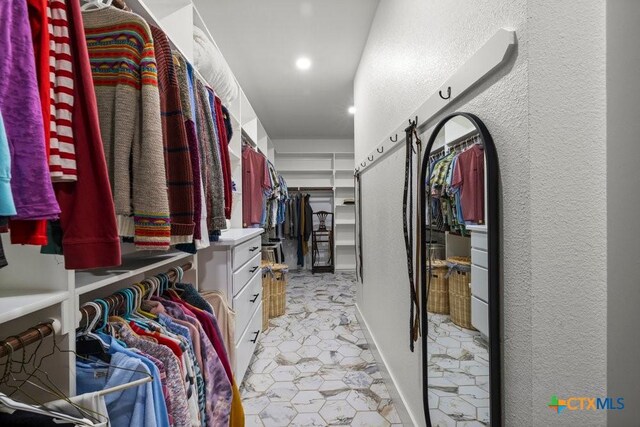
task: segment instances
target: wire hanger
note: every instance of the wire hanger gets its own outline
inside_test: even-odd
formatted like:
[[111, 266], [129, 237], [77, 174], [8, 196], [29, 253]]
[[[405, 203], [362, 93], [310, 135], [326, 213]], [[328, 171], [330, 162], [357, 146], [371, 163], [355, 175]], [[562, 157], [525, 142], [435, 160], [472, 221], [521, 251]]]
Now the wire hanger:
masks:
[[103, 9], [110, 7], [113, 1], [114, 0], [85, 0], [85, 5], [84, 3], [81, 7], [81, 11], [85, 11], [89, 10], [95, 7], [97, 11], [98, 10]]

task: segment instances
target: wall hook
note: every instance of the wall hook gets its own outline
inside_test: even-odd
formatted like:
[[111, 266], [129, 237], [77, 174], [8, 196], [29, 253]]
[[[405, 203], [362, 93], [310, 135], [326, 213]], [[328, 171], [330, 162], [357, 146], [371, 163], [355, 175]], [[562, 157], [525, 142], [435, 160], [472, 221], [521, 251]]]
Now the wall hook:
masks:
[[372, 154], [371, 156], [369, 156], [367, 157], [369, 161], [371, 161], [372, 162], [374, 158]]
[[439, 90], [439, 94], [442, 99], [447, 100], [451, 98], [451, 89], [450, 85], [447, 89], [447, 97], [444, 97], [441, 90], [440, 92]]
[[384, 146], [383, 146], [379, 148], [376, 148], [376, 151], [381, 154], [382, 154], [384, 150]]
[[396, 133], [395, 138], [394, 140], [392, 137], [389, 137], [390, 141], [393, 142], [397, 142], [398, 138], [398, 136]]
[[355, 173], [358, 174], [360, 170], [360, 168], [355, 168]]
[[366, 166], [366, 162], [362, 161], [364, 162], [361, 162], [361, 166], [364, 167]]

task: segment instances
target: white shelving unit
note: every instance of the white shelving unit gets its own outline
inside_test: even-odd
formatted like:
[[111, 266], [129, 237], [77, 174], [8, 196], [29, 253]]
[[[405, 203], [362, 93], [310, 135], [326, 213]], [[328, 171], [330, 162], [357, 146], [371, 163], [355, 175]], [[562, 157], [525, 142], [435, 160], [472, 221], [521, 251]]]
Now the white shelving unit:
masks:
[[334, 249], [336, 270], [355, 270], [355, 205], [344, 205], [344, 198], [354, 198], [354, 184], [353, 177], [354, 153], [308, 152], [275, 152], [275, 165], [287, 182], [289, 188], [294, 189], [299, 187], [312, 188], [330, 188], [333, 197], [332, 203], [335, 227], [334, 232]]
[[[0, 271], [0, 339], [22, 332], [44, 321], [55, 319], [60, 321], [62, 327], [56, 337], [57, 346], [64, 351], [56, 351], [44, 360], [42, 367], [61, 391], [68, 395], [75, 395], [75, 330], [81, 318], [80, 306], [88, 301], [107, 296], [145, 278], [188, 263], [192, 264], [192, 269], [185, 272], [184, 281], [200, 288], [198, 277], [198, 255], [175, 251], [162, 253], [152, 252], [130, 252], [132, 245], [123, 245], [122, 265], [116, 268], [81, 271], [65, 270], [63, 256], [40, 254], [39, 247], [11, 245], [6, 235], [0, 235], [9, 265]], [[230, 102], [222, 101], [229, 110], [233, 131], [229, 146], [232, 174], [237, 189], [233, 192], [233, 206], [230, 224], [231, 229], [223, 234], [223, 239], [242, 231], [242, 194], [242, 133], [248, 137], [250, 144], [274, 161], [274, 146], [241, 87], [238, 98]], [[193, 27], [199, 27], [216, 44], [192, 0], [127, 0], [127, 5], [149, 23], [162, 29], [167, 35], [173, 47], [181, 52], [187, 60], [193, 64], [194, 54]], [[33, 398], [43, 401], [51, 400], [51, 396], [34, 387], [27, 391]], [[52, 338], [46, 338], [41, 351], [50, 351]], [[202, 261], [205, 268], [208, 264], [208, 257]], [[21, 357], [21, 352], [17, 352], [13, 358]], [[30, 346], [26, 352], [34, 351]]]

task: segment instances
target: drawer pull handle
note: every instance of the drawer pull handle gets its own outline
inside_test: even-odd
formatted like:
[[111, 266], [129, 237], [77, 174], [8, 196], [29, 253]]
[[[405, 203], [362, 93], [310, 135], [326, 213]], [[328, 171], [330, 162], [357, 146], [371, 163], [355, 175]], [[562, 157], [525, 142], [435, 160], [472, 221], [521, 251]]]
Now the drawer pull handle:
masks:
[[253, 267], [250, 271], [250, 273], [254, 273], [259, 267], [260, 266], [257, 266]]
[[260, 295], [259, 292], [258, 294], [254, 294], [253, 296], [254, 298], [250, 300], [251, 303], [255, 303]]
[[257, 340], [260, 333], [260, 331], [256, 331], [255, 333], [254, 331], [255, 336], [254, 339], [250, 340], [250, 342], [255, 344]]
[[251, 248], [248, 250], [251, 252], [253, 252], [259, 248], [258, 246], [255, 246]]

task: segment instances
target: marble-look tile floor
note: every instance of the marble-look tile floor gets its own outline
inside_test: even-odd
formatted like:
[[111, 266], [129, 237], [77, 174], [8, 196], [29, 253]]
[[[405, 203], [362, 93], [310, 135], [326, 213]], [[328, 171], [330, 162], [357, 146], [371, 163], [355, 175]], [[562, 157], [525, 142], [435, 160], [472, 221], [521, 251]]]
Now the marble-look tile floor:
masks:
[[262, 335], [241, 388], [247, 426], [357, 426], [361, 427], [400, 426], [400, 420], [355, 314], [355, 275], [351, 273], [317, 274], [301, 271], [290, 271], [289, 276], [286, 315], [270, 320], [270, 328]]
[[451, 321], [450, 316], [430, 313], [428, 317], [429, 321], [428, 341], [428, 362], [430, 415], [433, 427], [477, 427], [489, 425], [489, 360], [487, 343], [478, 332], [459, 327]]

